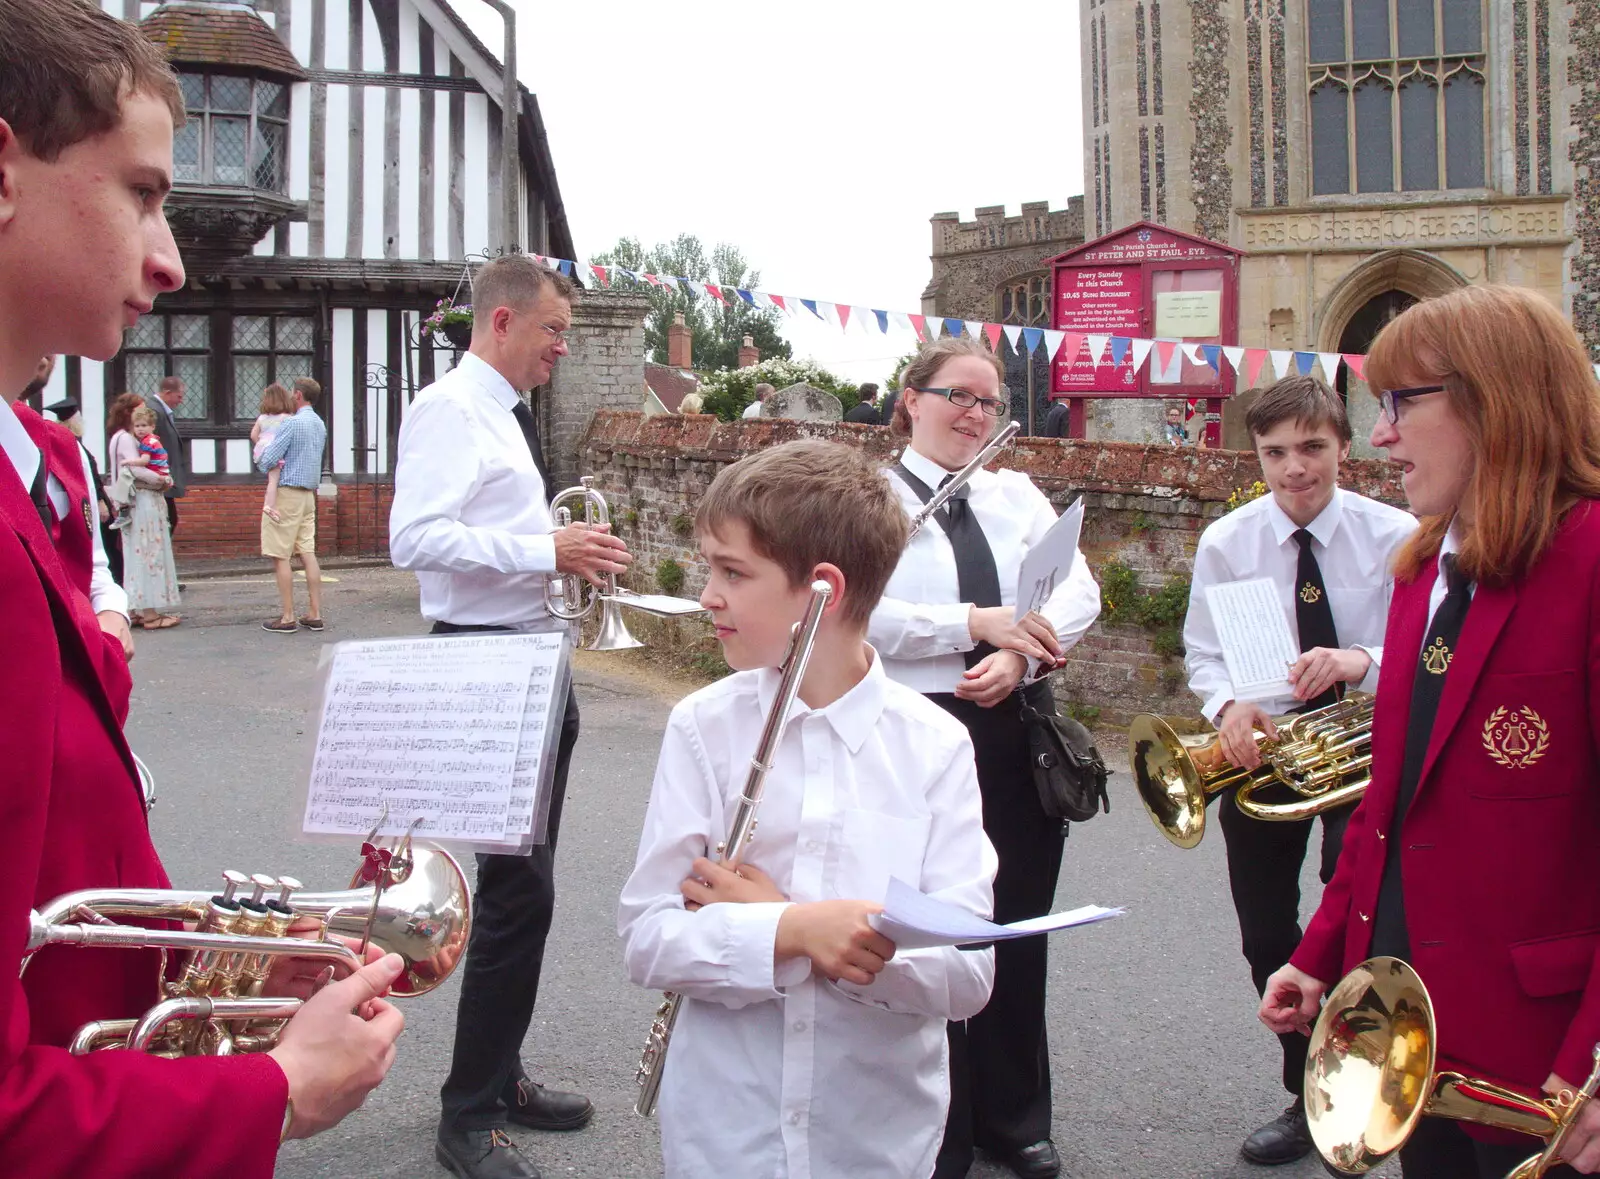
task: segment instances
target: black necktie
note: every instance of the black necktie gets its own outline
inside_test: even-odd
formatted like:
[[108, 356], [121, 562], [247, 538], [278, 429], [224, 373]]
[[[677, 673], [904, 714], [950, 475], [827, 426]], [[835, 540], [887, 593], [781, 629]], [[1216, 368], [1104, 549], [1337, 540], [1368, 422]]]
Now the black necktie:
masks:
[[[935, 516], [951, 543], [956, 565], [959, 600], [981, 608], [1002, 605], [998, 572], [990, 545], [968, 502], [970, 483], [957, 490]], [[932, 496], [932, 492], [925, 483], [910, 472], [902, 463], [896, 470], [925, 504]], [[988, 643], [979, 643], [964, 655], [966, 666], [971, 668], [996, 649]], [[943, 486], [954, 476], [946, 476], [939, 486]]]
[[1434, 615], [1423, 644], [1414, 681], [1398, 795], [1388, 833], [1385, 865], [1374, 917], [1372, 955], [1386, 954], [1402, 958], [1410, 957], [1401, 875], [1401, 841], [1404, 820], [1417, 788], [1449, 667], [1472, 599], [1465, 575], [1457, 568], [1453, 554], [1442, 557], [1448, 592]]
[[47, 470], [44, 456], [41, 451], [35, 476], [30, 486], [30, 496], [38, 512], [47, 535], [52, 533], [54, 524], [54, 514], [48, 498], [47, 487]]
[[[1303, 527], [1293, 534], [1299, 548], [1295, 594], [1296, 622], [1301, 653], [1317, 647], [1337, 649], [1340, 645], [1320, 567], [1312, 548], [1313, 535]], [[1339, 697], [1339, 689], [1337, 684], [1305, 704], [1306, 710], [1320, 708], [1336, 702]]]
[[512, 411], [522, 432], [536, 468], [543, 484], [545, 498], [548, 502], [555, 495], [544, 459], [535, 419], [529, 406], [519, 398]]

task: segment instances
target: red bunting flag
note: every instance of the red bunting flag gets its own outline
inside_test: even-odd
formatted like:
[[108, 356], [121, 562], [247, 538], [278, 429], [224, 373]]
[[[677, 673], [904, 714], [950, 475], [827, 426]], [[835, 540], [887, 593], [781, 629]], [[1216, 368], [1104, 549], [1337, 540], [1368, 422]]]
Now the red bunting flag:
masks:
[[650, 284], [658, 287], [662, 285], [659, 278], [653, 274], [647, 273], [643, 273], [641, 276]]
[[1156, 340], [1154, 344], [1157, 355], [1159, 369], [1164, 373], [1170, 365], [1177, 346], [1176, 341], [1164, 340]]
[[772, 302], [781, 310], [788, 311], [789, 309], [786, 304], [784, 295], [768, 295]]
[[606, 268], [598, 265], [591, 264], [589, 268], [596, 277], [602, 286], [609, 286]]
[[1359, 380], [1365, 380], [1364, 371], [1365, 356], [1357, 354], [1343, 354], [1343, 359], [1345, 363]]
[[1268, 353], [1266, 349], [1254, 348], [1246, 348], [1245, 353], [1247, 384], [1252, 389], [1259, 384], [1259, 379], [1262, 368], [1266, 361]]
[[1057, 358], [1063, 360], [1069, 364], [1074, 363], [1082, 348], [1084, 337], [1084, 333], [1067, 332]]
[[840, 320], [841, 328], [847, 327], [852, 309], [849, 305], [843, 304], [838, 304], [835, 309]]
[[925, 317], [920, 314], [908, 314], [907, 317], [911, 324], [919, 342], [925, 342], [928, 338], [925, 325]]
[[704, 284], [706, 292], [711, 296], [727, 304], [727, 300], [722, 291], [717, 285], [708, 282]]
[[1000, 325], [991, 323], [986, 323], [983, 328], [984, 335], [986, 336], [991, 352], [997, 351], [1002, 330]]

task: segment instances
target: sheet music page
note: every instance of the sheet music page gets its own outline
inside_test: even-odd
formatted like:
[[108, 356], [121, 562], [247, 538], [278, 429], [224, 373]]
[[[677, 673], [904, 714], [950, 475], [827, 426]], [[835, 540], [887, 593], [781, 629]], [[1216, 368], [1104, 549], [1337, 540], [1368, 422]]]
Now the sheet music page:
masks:
[[957, 906], [930, 897], [898, 878], [890, 878], [882, 913], [873, 915], [870, 920], [874, 927], [896, 944], [897, 949], [911, 949], [1009, 940], [1093, 923], [1122, 915], [1126, 910], [1089, 905], [1065, 912], [1002, 925], [989, 922]]
[[565, 702], [570, 680], [570, 640], [566, 631], [527, 636], [537, 643], [522, 720], [517, 754], [511, 783], [505, 841], [537, 845], [545, 842], [556, 749], [565, 712]]
[[389, 813], [381, 834], [403, 834], [419, 816], [418, 834], [431, 840], [498, 841], [504, 838], [526, 701], [541, 636], [498, 634], [338, 643], [328, 673], [302, 828], [308, 834], [366, 835], [386, 805]]
[[632, 591], [619, 590], [614, 597], [618, 602], [661, 616], [685, 616], [707, 612], [695, 601], [663, 595], [636, 593]]
[[1029, 549], [1020, 566], [1014, 617], [1019, 620], [1031, 611], [1036, 611], [1069, 576], [1075, 559], [1084, 515], [1082, 496], [1067, 508], [1041, 540]]
[[1293, 690], [1287, 678], [1287, 670], [1300, 655], [1275, 585], [1269, 577], [1209, 586], [1204, 593], [1214, 620], [1236, 700], [1250, 701], [1290, 696]]

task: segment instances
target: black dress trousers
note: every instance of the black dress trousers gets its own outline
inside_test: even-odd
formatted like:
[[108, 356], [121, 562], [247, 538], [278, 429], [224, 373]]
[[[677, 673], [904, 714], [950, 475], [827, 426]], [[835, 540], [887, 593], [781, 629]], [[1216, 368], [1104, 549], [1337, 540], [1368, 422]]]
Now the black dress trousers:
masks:
[[[997, 943], [994, 989], [986, 1008], [964, 1023], [950, 1022], [951, 1107], [934, 1176], [949, 1179], [967, 1174], [976, 1147], [1005, 1155], [1051, 1137], [1053, 1109], [1045, 1009], [1048, 940], [1042, 936]], [[1053, 905], [1064, 853], [1065, 825], [1045, 814], [1032, 778], [1021, 714], [1022, 699], [1040, 711], [1055, 711], [1048, 683], [1041, 681], [988, 710], [948, 693], [927, 696], [966, 726], [973, 741], [986, 830], [1000, 860], [994, 886], [995, 922], [1004, 923], [1047, 914]]]
[[[546, 941], [552, 920], [554, 897], [553, 865], [571, 755], [579, 733], [579, 711], [574, 692], [569, 688], [556, 756], [546, 843], [534, 845], [529, 855], [479, 854], [472, 929], [462, 975], [451, 1069], [441, 1090], [442, 1128], [455, 1131], [485, 1130], [506, 1125], [507, 1096], [515, 1093], [515, 1082], [525, 1074], [519, 1054], [535, 1008]], [[435, 625], [435, 633], [498, 628], [459, 628]]]

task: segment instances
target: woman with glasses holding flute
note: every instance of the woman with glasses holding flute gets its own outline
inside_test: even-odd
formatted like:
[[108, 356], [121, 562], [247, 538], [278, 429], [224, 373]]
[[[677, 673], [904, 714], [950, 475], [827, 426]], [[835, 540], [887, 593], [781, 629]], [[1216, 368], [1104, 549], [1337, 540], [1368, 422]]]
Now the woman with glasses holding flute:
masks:
[[[1047, 713], [1055, 708], [1044, 675], [1065, 663], [1063, 656], [1100, 614], [1099, 588], [1081, 555], [1038, 611], [1013, 620], [1022, 559], [1056, 522], [1056, 513], [1044, 493], [1021, 471], [978, 471], [911, 540], [869, 625], [868, 637], [890, 678], [920, 691], [965, 724], [973, 740], [986, 831], [998, 854], [994, 921], [1007, 922], [1046, 914], [1052, 906], [1064, 850], [1065, 823], [1046, 814], [1032, 780], [1022, 715], [1024, 703]], [[979, 1016], [949, 1026], [951, 1105], [935, 1178], [948, 1179], [967, 1174], [975, 1147], [985, 1149], [1026, 1179], [1047, 1179], [1060, 1173], [1060, 1162], [1051, 1138], [1052, 1108], [1045, 1021], [1046, 939], [1029, 937], [997, 945], [993, 998]], [[1000, 360], [980, 343], [965, 337], [927, 343], [907, 368], [890, 427], [910, 441], [889, 476], [911, 517], [985, 447], [1010, 410]]]

